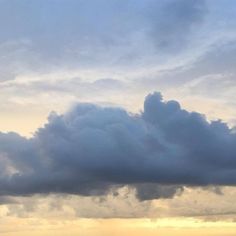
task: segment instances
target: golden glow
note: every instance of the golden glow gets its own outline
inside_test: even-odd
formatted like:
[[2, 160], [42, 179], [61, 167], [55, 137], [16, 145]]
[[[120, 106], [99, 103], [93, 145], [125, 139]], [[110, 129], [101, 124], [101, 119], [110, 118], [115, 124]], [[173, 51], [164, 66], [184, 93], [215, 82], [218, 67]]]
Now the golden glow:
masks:
[[150, 236], [158, 235], [159, 236], [173, 236], [171, 235], [182, 236], [184, 235], [195, 236], [199, 235], [204, 236], [230, 236], [236, 234], [236, 224], [233, 222], [205, 222], [201, 220], [192, 218], [170, 218], [153, 220], [147, 219], [88, 219], [66, 220], [45, 219], [31, 218], [22, 219], [10, 217], [4, 220], [0, 225], [0, 235], [13, 236], [26, 236], [30, 235], [39, 236], [47, 236], [56, 235], [60, 236], [64, 235], [79, 236], [111, 236], [124, 236], [128, 235], [141, 236], [145, 235]]

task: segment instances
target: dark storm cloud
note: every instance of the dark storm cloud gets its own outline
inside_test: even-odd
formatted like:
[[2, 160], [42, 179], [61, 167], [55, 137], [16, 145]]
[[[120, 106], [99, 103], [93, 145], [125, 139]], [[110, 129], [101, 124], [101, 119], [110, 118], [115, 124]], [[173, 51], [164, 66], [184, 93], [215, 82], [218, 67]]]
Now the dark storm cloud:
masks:
[[42, 193], [71, 193], [85, 195], [100, 195], [117, 186], [127, 185], [134, 186], [137, 190], [137, 196], [142, 200], [163, 197], [170, 197], [177, 193], [182, 191], [181, 185], [203, 186], [212, 185], [236, 185], [236, 135], [234, 129], [229, 129], [227, 125], [219, 121], [208, 122], [201, 114], [194, 112], [188, 112], [182, 109], [176, 101], [164, 102], [159, 92], [146, 96], [143, 113], [135, 115], [127, 113], [125, 110], [116, 108], [104, 108], [89, 104], [79, 104], [70, 111], [63, 115], [51, 114], [47, 124], [36, 132], [33, 138], [26, 139], [14, 133], [0, 134], [1, 167], [0, 182], [0, 195], [24, 195]]

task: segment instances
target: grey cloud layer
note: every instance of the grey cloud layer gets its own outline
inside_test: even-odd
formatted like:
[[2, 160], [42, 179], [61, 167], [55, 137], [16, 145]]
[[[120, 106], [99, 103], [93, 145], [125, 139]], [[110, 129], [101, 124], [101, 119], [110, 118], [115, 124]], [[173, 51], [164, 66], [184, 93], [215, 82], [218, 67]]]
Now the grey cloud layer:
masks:
[[227, 125], [219, 121], [207, 122], [203, 116], [195, 112], [190, 113], [182, 109], [176, 101], [164, 102], [159, 92], [147, 96], [144, 103], [144, 110], [142, 114], [131, 115], [123, 109], [98, 107], [92, 104], [79, 104], [70, 111], [63, 115], [51, 114], [47, 124], [36, 132], [33, 138], [27, 139], [15, 133], [0, 134], [0, 160], [1, 164], [0, 185], [0, 195], [24, 195], [42, 193], [71, 193], [83, 195], [96, 195], [105, 194], [111, 189], [124, 185], [129, 185], [137, 189], [137, 196], [142, 200], [163, 197], [171, 197], [177, 192], [183, 191], [181, 185], [205, 186], [210, 184], [219, 185], [236, 185], [236, 135], [233, 129], [229, 129]]
[[[45, 43], [49, 45], [51, 50], [55, 46], [61, 45], [65, 43], [93, 43], [99, 40], [106, 44], [113, 44], [134, 31], [145, 29], [153, 30], [158, 33], [154, 35], [156, 39], [166, 34], [165, 41], [176, 39], [175, 41], [179, 40], [179, 36], [183, 37], [183, 33], [186, 35], [190, 30], [191, 26], [195, 23], [201, 22], [206, 12], [206, 2], [203, 0], [196, 1], [190, 0], [170, 0], [158, 1], [150, 0], [144, 1], [140, 0], [136, 1], [132, 0], [113, 0], [109, 1], [103, 0], [81, 0], [77, 1], [73, 0], [62, 1], [52, 0], [47, 0], [42, 2], [26, 0], [19, 1], [15, 0], [11, 1], [1, 0], [1, 18], [7, 22], [8, 27], [2, 22], [3, 33], [0, 38], [1, 42], [17, 38], [21, 39], [26, 38], [32, 39], [46, 47]], [[53, 45], [50, 44], [53, 40]]]
[[0, 62], [5, 65], [0, 72], [1, 80], [13, 79], [15, 75], [21, 74], [28, 70], [33, 71], [49, 70], [59, 65], [76, 67], [101, 66], [126, 65], [128, 61], [134, 63], [145, 58], [153, 57], [157, 54], [168, 52], [172, 54], [182, 48], [183, 42], [186, 46], [195, 30], [192, 29], [200, 24], [206, 14], [206, 6], [205, 1], [201, 0], [197, 1], [187, 0], [168, 0], [160, 1], [148, 0], [144, 1], [124, 0], [119, 1], [115, 0], [106, 1], [104, 0], [63, 0], [59, 1], [55, 0], [36, 1], [24, 0], [21, 1], [15, 0], [10, 1], [0, 0], [0, 25], [1, 29], [0, 42], [0, 51], [4, 59], [0, 58]]

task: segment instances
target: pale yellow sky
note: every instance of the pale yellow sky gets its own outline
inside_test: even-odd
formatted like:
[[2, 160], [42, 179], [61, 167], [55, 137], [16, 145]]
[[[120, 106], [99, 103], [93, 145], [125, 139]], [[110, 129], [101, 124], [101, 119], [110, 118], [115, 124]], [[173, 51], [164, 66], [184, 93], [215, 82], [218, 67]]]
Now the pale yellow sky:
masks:
[[205, 222], [195, 219], [184, 219], [180, 218], [172, 219], [152, 220], [144, 219], [102, 219], [98, 220], [90, 219], [81, 219], [70, 221], [65, 220], [61, 221], [57, 220], [48, 220], [35, 218], [23, 219], [17, 219], [12, 218], [3, 221], [5, 225], [1, 224], [0, 235], [7, 236], [26, 236], [30, 235], [39, 236], [89, 236], [111, 236], [109, 235], [118, 236], [144, 236], [142, 235], [152, 236], [156, 235], [161, 236], [174, 236], [172, 235], [180, 236], [184, 235], [193, 236], [234, 236], [236, 232], [236, 227], [235, 223], [229, 222]]

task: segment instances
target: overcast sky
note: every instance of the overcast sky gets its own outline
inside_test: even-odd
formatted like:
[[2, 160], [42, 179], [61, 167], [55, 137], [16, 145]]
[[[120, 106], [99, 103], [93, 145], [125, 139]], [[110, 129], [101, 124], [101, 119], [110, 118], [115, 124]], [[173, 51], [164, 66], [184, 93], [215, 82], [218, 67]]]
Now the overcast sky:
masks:
[[[173, 235], [173, 228], [180, 228], [180, 235], [202, 235], [227, 236], [236, 232], [236, 206], [235, 202], [236, 192], [236, 86], [236, 2], [232, 0], [6, 0], [0, 0], [0, 198], [0, 235], [32, 235], [31, 230], [37, 235], [66, 235], [61, 229], [71, 229], [70, 235], [105, 236], [115, 232], [120, 236], [133, 235]], [[13, 224], [19, 225], [13, 230]], [[225, 229], [223, 233], [216, 229]]]

